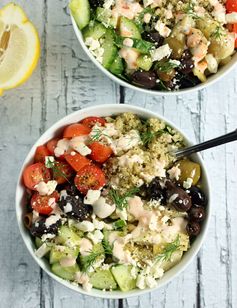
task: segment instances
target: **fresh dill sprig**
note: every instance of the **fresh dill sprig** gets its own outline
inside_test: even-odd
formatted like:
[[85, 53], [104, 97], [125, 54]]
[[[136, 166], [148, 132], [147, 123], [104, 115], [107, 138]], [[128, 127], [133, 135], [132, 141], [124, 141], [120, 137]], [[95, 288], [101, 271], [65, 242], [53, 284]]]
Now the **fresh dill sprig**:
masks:
[[195, 19], [201, 19], [201, 17], [197, 15], [194, 11], [194, 3], [191, 2], [193, 1], [189, 1], [183, 11], [185, 12], [183, 13], [185, 13], [191, 17]]
[[113, 226], [116, 231], [117, 230], [122, 230], [125, 225], [126, 227], [126, 222], [124, 220], [120, 219], [116, 221], [113, 223]]
[[104, 253], [102, 252], [96, 252], [90, 251], [90, 254], [87, 255], [82, 257], [82, 261], [81, 259], [82, 265], [82, 270], [83, 272], [87, 272], [92, 265], [93, 267], [93, 265], [95, 262], [97, 258], [97, 257], [102, 256], [100, 255]]
[[176, 239], [172, 242], [167, 244], [161, 253], [156, 256], [156, 261], [168, 261], [170, 260], [172, 255], [175, 251], [179, 249], [180, 245], [180, 239], [179, 234]]
[[93, 129], [92, 131], [93, 135], [90, 136], [90, 137], [92, 141], [99, 141], [99, 140], [102, 136], [109, 137], [110, 137], [110, 136], [104, 133], [99, 129]]
[[112, 255], [113, 247], [114, 246], [110, 245], [109, 241], [104, 239], [102, 241], [102, 245], [104, 249], [104, 253], [107, 255]]
[[215, 38], [215, 39], [219, 40], [224, 36], [226, 36], [225, 30], [220, 26], [218, 25], [215, 29], [211, 35], [211, 37]]
[[143, 143], [144, 146], [147, 146], [154, 138], [159, 136], [163, 134], [164, 133], [169, 133], [167, 129], [165, 128], [166, 129], [161, 129], [155, 132], [149, 131], [149, 130], [141, 134], [141, 139]]
[[161, 62], [157, 62], [156, 66], [155, 64], [156, 69], [157, 69], [161, 72], [168, 72], [175, 68], [179, 67], [179, 64], [175, 61], [169, 60], [165, 62], [159, 61]]
[[63, 177], [66, 181], [70, 183], [70, 182], [67, 177], [65, 173], [62, 170], [61, 171], [57, 165], [57, 163], [54, 159], [53, 157], [49, 156], [48, 155], [45, 159], [45, 164], [46, 168], [51, 169], [53, 174], [53, 177]]
[[118, 209], [121, 210], [122, 210], [128, 206], [127, 198], [132, 197], [138, 192], [139, 192], [139, 188], [137, 187], [135, 187], [131, 189], [124, 194], [119, 194], [116, 190], [112, 188], [109, 192], [109, 194], [111, 198], [115, 204]]

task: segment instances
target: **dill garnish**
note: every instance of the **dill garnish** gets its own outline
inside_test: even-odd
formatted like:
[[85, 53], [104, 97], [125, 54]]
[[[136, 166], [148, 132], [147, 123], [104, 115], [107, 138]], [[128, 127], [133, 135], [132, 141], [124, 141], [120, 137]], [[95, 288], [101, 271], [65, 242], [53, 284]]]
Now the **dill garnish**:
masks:
[[193, 1], [189, 1], [183, 11], [185, 12], [183, 13], [185, 13], [191, 17], [195, 19], [200, 19], [202, 18], [198, 16], [194, 11], [194, 3], [191, 2]]
[[211, 35], [211, 37], [215, 38], [215, 39], [219, 40], [224, 36], [226, 36], [225, 29], [224, 31], [223, 27], [219, 26], [217, 26]]
[[120, 219], [116, 221], [113, 223], [113, 226], [116, 231], [117, 230], [122, 230], [125, 225], [126, 227], [126, 222], [124, 220]]
[[169, 60], [165, 62], [160, 62], [162, 61], [158, 62], [155, 66], [157, 70], [158, 69], [161, 72], [168, 72], [173, 69], [179, 67], [179, 65], [180, 64], [176, 63], [176, 61]]
[[109, 241], [104, 239], [102, 241], [102, 245], [104, 249], [104, 253], [107, 255], [112, 255], [113, 247], [114, 246], [110, 245]]
[[115, 204], [118, 209], [121, 210], [122, 210], [128, 206], [127, 198], [132, 197], [138, 192], [139, 192], [139, 188], [137, 187], [135, 187], [131, 189], [124, 194], [119, 194], [116, 190], [112, 188], [109, 192], [109, 194], [111, 198]]
[[45, 164], [46, 168], [51, 169], [53, 174], [54, 179], [56, 177], [63, 177], [66, 181], [70, 183], [70, 182], [67, 177], [65, 173], [61, 170], [60, 169], [57, 165], [57, 163], [54, 159], [53, 157], [49, 156], [48, 155], [45, 159]]
[[83, 256], [81, 260], [82, 264], [82, 270], [83, 272], [87, 272], [89, 269], [95, 262], [97, 258], [97, 257], [102, 256], [100, 255], [104, 253], [102, 252], [95, 252], [91, 251], [89, 255], [85, 256]]
[[179, 234], [176, 239], [172, 242], [167, 244], [161, 253], [156, 256], [156, 261], [170, 261], [172, 255], [175, 251], [179, 249], [180, 245], [180, 239]]
[[91, 141], [97, 141], [103, 136], [111, 138], [110, 137], [110, 136], [104, 133], [103, 132], [102, 130], [98, 129], [93, 129], [92, 132], [94, 134], [89, 137], [93, 140]]

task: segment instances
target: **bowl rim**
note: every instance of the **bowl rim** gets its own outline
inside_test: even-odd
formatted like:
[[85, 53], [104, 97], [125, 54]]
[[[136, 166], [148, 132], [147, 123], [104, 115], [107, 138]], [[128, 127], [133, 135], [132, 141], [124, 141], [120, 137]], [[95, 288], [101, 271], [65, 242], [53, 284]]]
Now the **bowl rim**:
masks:
[[[157, 279], [158, 283], [155, 288], [142, 290], [137, 289], [127, 292], [118, 291], [106, 292], [100, 291], [102, 290], [93, 289], [89, 292], [85, 291], [79, 285], [74, 285], [66, 280], [59, 277], [50, 271], [48, 261], [36, 257], [34, 252], [35, 248], [31, 237], [28, 230], [25, 228], [22, 217], [22, 199], [24, 194], [25, 188], [22, 184], [22, 174], [25, 167], [32, 160], [35, 149], [40, 144], [45, 143], [44, 139], [48, 140], [53, 137], [48, 137], [48, 135], [54, 133], [57, 129], [61, 128], [66, 124], [76, 122], [70, 118], [76, 117], [78, 121], [87, 116], [97, 115], [99, 108], [102, 117], [102, 113], [117, 114], [125, 112], [132, 112], [140, 116], [145, 115], [145, 117], [154, 117], [162, 120], [182, 134], [187, 144], [192, 145], [190, 140], [173, 122], [168, 120], [163, 116], [144, 108], [125, 104], [103, 104], [98, 106], [94, 106], [83, 108], [64, 117], [57, 121], [42, 134], [33, 145], [24, 160], [17, 180], [15, 197], [16, 215], [17, 221], [20, 233], [27, 248], [32, 257], [41, 268], [43, 270], [52, 278], [63, 285], [79, 293], [89, 296], [110, 299], [119, 299], [142, 295], [161, 288], [172, 280], [185, 270], [187, 266], [191, 263], [198, 253], [202, 245], [207, 233], [211, 215], [211, 192], [210, 181], [204, 161], [199, 153], [195, 154], [199, 163], [201, 164], [203, 177], [205, 182], [205, 186], [208, 198], [207, 213], [201, 232], [191, 247], [185, 254], [187, 255], [186, 259], [182, 258], [180, 262], [168, 271], [166, 273], [173, 270], [174, 273], [168, 278], [164, 278], [165, 274], [161, 279], [163, 280]], [[112, 112], [107, 111], [112, 109]]]
[[234, 69], [237, 63], [237, 52], [233, 55], [231, 61], [219, 69], [218, 72], [208, 77], [206, 82], [197, 85], [186, 89], [182, 89], [177, 91], [173, 91], [155, 90], [138, 87], [119, 78], [103, 67], [95, 58], [90, 52], [85, 43], [82, 37], [81, 31], [78, 27], [72, 14], [70, 9], [70, 14], [73, 27], [75, 33], [80, 45], [86, 54], [89, 58], [97, 67], [101, 71], [109, 78], [116, 82], [121, 86], [144, 93], [157, 96], [175, 96], [184, 94], [188, 94], [195, 91], [201, 90], [210, 86]]

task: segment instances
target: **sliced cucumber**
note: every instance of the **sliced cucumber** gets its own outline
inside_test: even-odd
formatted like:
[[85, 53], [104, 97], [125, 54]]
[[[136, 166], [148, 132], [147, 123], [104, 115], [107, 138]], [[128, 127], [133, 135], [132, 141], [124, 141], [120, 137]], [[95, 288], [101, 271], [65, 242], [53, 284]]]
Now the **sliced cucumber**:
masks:
[[123, 16], [122, 16], [120, 20], [120, 28], [119, 26], [120, 35], [124, 37], [129, 37], [139, 39], [141, 39], [141, 35], [139, 30], [135, 23], [129, 19]]
[[69, 7], [74, 18], [78, 26], [81, 30], [86, 27], [89, 23], [90, 19], [90, 5], [88, 0], [71, 0]]
[[118, 266], [113, 266], [111, 270], [113, 275], [119, 286], [121, 290], [125, 292], [134, 289], [136, 286], [136, 279], [132, 278], [131, 273], [132, 266], [130, 265], [116, 265]]
[[50, 258], [49, 260], [50, 264], [56, 263], [61, 261], [60, 260], [64, 258], [69, 257], [77, 258], [79, 253], [79, 248], [73, 249], [75, 248], [71, 248], [64, 246], [59, 246], [57, 245], [53, 247], [52, 248], [50, 252]]
[[91, 37], [96, 40], [100, 39], [106, 32], [106, 27], [101, 23], [94, 21], [93, 22], [89, 22], [91, 23], [83, 30], [83, 35], [86, 40], [87, 37]]
[[147, 55], [140, 55], [137, 60], [137, 64], [139, 67], [140, 68], [146, 71], [149, 71], [152, 65], [152, 62], [151, 57], [150, 57]]
[[170, 260], [164, 260], [161, 265], [161, 268], [165, 269], [163, 270], [166, 271], [168, 270], [177, 264], [181, 260], [183, 253], [183, 251], [179, 250], [178, 250], [174, 252], [173, 253]]
[[96, 19], [100, 22], [104, 24], [105, 26], [109, 26], [115, 28], [116, 28], [117, 22], [117, 18], [113, 16], [112, 17], [112, 12], [111, 10], [100, 7], [97, 7], [96, 12]]
[[107, 30], [105, 35], [104, 40], [101, 47], [104, 49], [102, 64], [104, 67], [108, 69], [112, 64], [116, 56], [117, 52], [117, 48], [114, 44], [114, 40], [112, 31], [111, 30]]
[[58, 244], [60, 244], [72, 247], [80, 245], [81, 239], [79, 235], [77, 233], [67, 226], [63, 225], [64, 226], [61, 226], [59, 230], [58, 235], [56, 238]]
[[115, 289], [117, 288], [117, 284], [114, 278], [109, 269], [107, 270], [98, 269], [98, 270], [92, 273], [90, 277], [90, 282], [95, 288], [103, 290], [104, 289], [108, 290], [109, 289]]
[[79, 268], [77, 264], [74, 265], [69, 267], [63, 267], [58, 263], [54, 263], [51, 268], [52, 272], [58, 276], [64, 279], [72, 281], [74, 280], [74, 277], [76, 272], [79, 271]]
[[39, 248], [43, 243], [43, 242], [40, 238], [36, 237], [35, 240], [36, 249], [37, 248]]
[[122, 73], [124, 70], [124, 66], [123, 61], [121, 57], [117, 55], [113, 62], [109, 68], [109, 69], [113, 74], [117, 75], [122, 74]]

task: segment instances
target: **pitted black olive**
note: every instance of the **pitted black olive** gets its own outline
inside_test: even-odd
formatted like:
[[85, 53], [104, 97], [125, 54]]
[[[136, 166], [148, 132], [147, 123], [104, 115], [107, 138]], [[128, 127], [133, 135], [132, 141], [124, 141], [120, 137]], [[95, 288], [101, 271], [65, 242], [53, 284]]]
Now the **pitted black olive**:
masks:
[[143, 39], [152, 43], [154, 43], [155, 47], [158, 47], [162, 45], [164, 41], [164, 38], [157, 32], [144, 32], [143, 31], [142, 36]]
[[151, 89], [155, 87], [156, 86], [156, 82], [157, 78], [155, 72], [151, 71], [145, 72], [147, 71], [136, 71], [131, 75], [131, 79], [133, 83], [139, 86], [144, 88]]
[[155, 177], [150, 183], [146, 191], [146, 198], [148, 198], [150, 200], [156, 200], [160, 201], [161, 204], [164, 204], [166, 200], [165, 195], [166, 197], [166, 192], [165, 188], [161, 186], [160, 181], [158, 177]]
[[189, 210], [191, 208], [192, 204], [191, 199], [187, 192], [181, 188], [175, 185], [174, 183], [169, 180], [165, 183], [167, 190], [167, 201], [178, 211], [184, 212]]
[[67, 195], [60, 198], [60, 201], [58, 201], [58, 204], [61, 209], [66, 215], [67, 217], [72, 218], [73, 218], [80, 221], [87, 220], [90, 216], [92, 212], [92, 208], [88, 205], [83, 203], [83, 197], [79, 195]]
[[195, 207], [202, 206], [206, 206], [207, 202], [207, 199], [205, 195], [201, 189], [196, 186], [193, 186], [189, 189], [185, 191], [190, 195], [192, 202], [193, 206], [197, 206]]
[[188, 51], [190, 50], [185, 50], [180, 60], [180, 65], [178, 69], [181, 73], [186, 74], [187, 74], [191, 73], [194, 67], [194, 62], [192, 54]]
[[200, 224], [198, 222], [192, 221], [188, 223], [186, 227], [187, 232], [189, 236], [196, 236], [200, 233], [201, 229]]
[[103, 7], [104, 1], [105, 0], [89, 0], [90, 6], [92, 8]]
[[200, 206], [201, 207], [192, 207], [189, 212], [189, 217], [191, 221], [193, 221], [200, 222], [204, 220], [205, 216], [205, 212], [204, 208]]
[[39, 220], [33, 223], [30, 229], [31, 234], [36, 237], [40, 237], [45, 234], [57, 234], [58, 230], [61, 225], [62, 224], [61, 219], [56, 220], [55, 223], [50, 223], [48, 226], [47, 221], [47, 219], [53, 219], [50, 217], [56, 216], [53, 214], [48, 217], [43, 217]]

